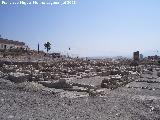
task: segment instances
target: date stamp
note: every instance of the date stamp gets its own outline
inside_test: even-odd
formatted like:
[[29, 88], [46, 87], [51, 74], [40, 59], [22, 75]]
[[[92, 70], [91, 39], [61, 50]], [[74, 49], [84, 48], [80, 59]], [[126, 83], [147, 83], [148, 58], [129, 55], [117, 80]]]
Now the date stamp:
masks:
[[52, 1], [48, 2], [42, 1], [35, 1], [37, 0], [31, 1], [24, 1], [12, 2], [8, 2], [4, 0], [2, 0], [1, 3], [1, 5], [25, 5], [23, 6], [32, 5], [51, 5], [49, 6], [58, 5], [76, 5], [76, 1], [75, 0], [71, 0], [59, 1]]

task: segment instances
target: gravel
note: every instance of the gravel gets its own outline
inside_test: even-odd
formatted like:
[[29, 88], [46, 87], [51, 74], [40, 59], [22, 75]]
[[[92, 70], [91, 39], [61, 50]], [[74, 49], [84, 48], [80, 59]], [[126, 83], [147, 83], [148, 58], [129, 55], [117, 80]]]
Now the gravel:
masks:
[[[5, 77], [10, 71], [17, 72], [15, 65], [15, 70], [10, 66], [6, 66], [4, 70], [9, 72], [0, 73], [0, 120], [160, 120], [160, 89], [154, 89], [159, 88], [160, 82], [150, 82], [153, 81], [159, 81], [160, 79], [155, 71], [144, 72], [138, 80], [132, 82], [127, 85], [119, 87], [119, 88], [112, 90], [105, 88], [99, 89], [101, 82], [106, 76], [101, 77], [99, 76], [87, 78], [75, 79], [73, 73], [73, 78], [69, 81], [78, 85], [80, 84], [85, 85], [92, 85], [97, 87], [99, 91], [103, 90], [105, 94], [96, 96], [97, 95], [92, 95], [95, 91], [92, 93], [92, 89], [87, 89], [91, 92], [83, 92], [69, 91], [61, 89], [49, 88], [42, 85], [35, 81], [30, 82], [25, 80], [23, 83], [10, 82], [14, 81]], [[75, 63], [69, 62], [65, 62], [64, 66], [68, 65], [72, 66], [76, 65], [76, 61]], [[50, 72], [45, 72], [44, 77], [48, 78]], [[45, 70], [50, 71], [52, 67], [49, 69], [47, 65]], [[33, 71], [36, 73], [39, 71], [35, 70]], [[19, 78], [19, 76], [11, 76], [14, 77]], [[97, 70], [101, 71], [97, 66]], [[39, 74], [34, 74], [36, 75], [31, 77], [37, 76]]]
[[[33, 91], [32, 90], [28, 91], [25, 89], [19, 89], [20, 84], [16, 84], [4, 79], [0, 79], [0, 120], [156, 120], [160, 119], [160, 97], [159, 90], [154, 91], [141, 89], [122, 87], [112, 91], [110, 91], [104, 96], [94, 96], [96, 97], [89, 96], [85, 93], [79, 93], [79, 95], [75, 92], [65, 91], [61, 90], [54, 92], [49, 93], [45, 92]], [[76, 95], [78, 97], [72, 97]]]

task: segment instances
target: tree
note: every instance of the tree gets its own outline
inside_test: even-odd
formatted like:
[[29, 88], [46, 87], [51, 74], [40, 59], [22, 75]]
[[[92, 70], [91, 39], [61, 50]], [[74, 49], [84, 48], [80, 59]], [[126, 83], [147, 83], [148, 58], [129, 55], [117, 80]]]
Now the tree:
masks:
[[51, 48], [51, 43], [48, 42], [44, 44], [45, 49], [47, 49], [47, 54], [48, 52]]

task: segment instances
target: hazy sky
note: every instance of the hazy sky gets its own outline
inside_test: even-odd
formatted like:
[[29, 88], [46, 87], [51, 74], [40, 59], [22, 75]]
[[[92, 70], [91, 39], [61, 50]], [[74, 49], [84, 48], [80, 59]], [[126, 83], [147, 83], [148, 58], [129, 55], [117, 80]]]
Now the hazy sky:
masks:
[[[150, 53], [157, 54], [155, 51], [160, 49], [160, 0], [76, 0], [76, 5], [52, 5], [54, 6], [46, 5], [4, 5], [0, 4], [0, 33], [2, 37], [15, 40], [24, 41], [29, 47], [33, 49], [37, 49], [37, 44], [40, 43], [41, 50], [45, 50], [43, 44], [48, 41], [52, 44], [52, 51], [59, 51], [65, 53], [69, 52], [80, 56], [115, 56], [126, 55], [124, 56], [132, 55], [132, 52], [138, 50], [144, 54]], [[37, 2], [46, 2], [46, 0], [37, 0]], [[47, 0], [50, 2], [58, 1], [60, 0]], [[12, 0], [2, 0], [7, 2]], [[68, 51], [69, 46], [72, 50]], [[30, 0], [23, 0], [28, 2], [32, 0]], [[18, 0], [15, 0], [16, 3]]]

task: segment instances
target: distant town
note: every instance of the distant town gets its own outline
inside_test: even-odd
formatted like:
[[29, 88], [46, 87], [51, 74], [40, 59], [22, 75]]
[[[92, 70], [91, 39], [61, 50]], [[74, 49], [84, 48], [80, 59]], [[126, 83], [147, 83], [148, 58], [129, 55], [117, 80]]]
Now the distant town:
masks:
[[[40, 52], [39, 43], [37, 43], [37, 50], [31, 50], [29, 47], [30, 46], [28, 46], [23, 42], [13, 40], [5, 39], [0, 37], [0, 51], [5, 51], [4, 55], [5, 54], [6, 54], [12, 51], [23, 51], [23, 53], [26, 52], [32, 52], [34, 51], [36, 55], [37, 52], [38, 54], [42, 53], [44, 54], [43, 50], [42, 52], [41, 50]], [[133, 56], [132, 58], [136, 61], [142, 60], [144, 59], [155, 60], [159, 60], [160, 58], [160, 56], [156, 55], [144, 57], [143, 54], [138, 51], [134, 52], [133, 51]], [[59, 57], [57, 58], [64, 56], [62, 57], [67, 56], [69, 55], [61, 55], [61, 53], [50, 53], [50, 55], [54, 58]], [[89, 59], [96, 59], [96, 57], [86, 57]], [[44, 46], [47, 50], [47, 54], [48, 52], [50, 49], [51, 48], [47, 49], [47, 45], [46, 47]], [[97, 59], [100, 59], [98, 56]], [[118, 55], [117, 58], [119, 58]], [[50, 44], [49, 42], [48, 44]], [[50, 48], [50, 45], [49, 46]], [[70, 48], [69, 49], [70, 51]], [[103, 57], [102, 58], [103, 60]]]

